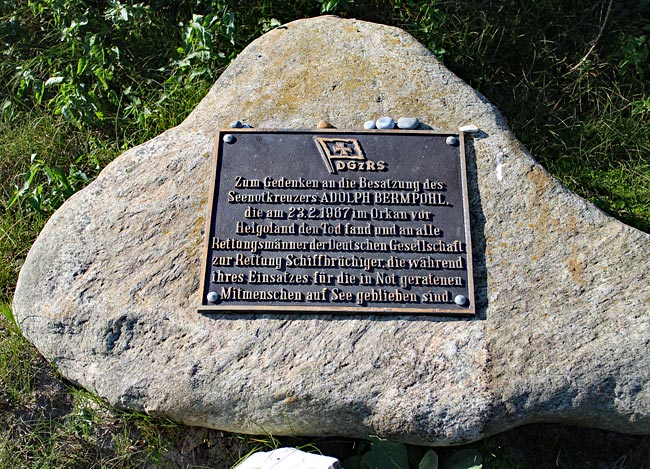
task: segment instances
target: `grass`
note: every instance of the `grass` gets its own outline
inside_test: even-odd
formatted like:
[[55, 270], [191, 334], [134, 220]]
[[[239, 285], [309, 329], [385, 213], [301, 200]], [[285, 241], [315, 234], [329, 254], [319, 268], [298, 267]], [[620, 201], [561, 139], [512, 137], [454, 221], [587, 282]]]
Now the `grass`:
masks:
[[27, 344], [14, 320], [11, 308], [6, 304], [0, 304], [0, 323], [1, 327], [0, 332], [0, 377], [0, 403], [13, 403], [26, 404], [33, 391], [33, 385], [35, 378], [35, 369], [32, 365], [38, 356], [34, 348]]
[[30, 467], [37, 468], [90, 467], [109, 468], [146, 467], [228, 467], [260, 443], [250, 438], [212, 430], [186, 427], [164, 419], [155, 419], [139, 412], [128, 412], [112, 408], [95, 396], [66, 382], [38, 353], [20, 333], [11, 313], [11, 308], [6, 304], [0, 304], [0, 418], [0, 468]]
[[[9, 307], [20, 266], [44, 222], [65, 198], [96, 176], [103, 167], [125, 149], [142, 142], [183, 121], [239, 50], [274, 25], [325, 12], [403, 27], [435, 53], [452, 70], [500, 108], [513, 131], [539, 161], [565, 185], [623, 222], [650, 233], [650, 84], [650, 5], [644, 0], [623, 2], [574, 0], [512, 2], [384, 0], [189, 0], [185, 2], [156, 1], [145, 4], [72, 0], [0, 0], [0, 304], [0, 467], [229, 467], [250, 450], [286, 444], [314, 444], [324, 452], [345, 459], [358, 453], [365, 443], [351, 440], [321, 439], [298, 440], [234, 435], [212, 430], [192, 428], [110, 408], [90, 394], [65, 382], [18, 332]], [[528, 426], [468, 446], [481, 452], [486, 468], [541, 467], [650, 467], [649, 438], [547, 424]], [[442, 462], [458, 449], [444, 447], [438, 451]], [[25, 174], [33, 176], [26, 187]]]

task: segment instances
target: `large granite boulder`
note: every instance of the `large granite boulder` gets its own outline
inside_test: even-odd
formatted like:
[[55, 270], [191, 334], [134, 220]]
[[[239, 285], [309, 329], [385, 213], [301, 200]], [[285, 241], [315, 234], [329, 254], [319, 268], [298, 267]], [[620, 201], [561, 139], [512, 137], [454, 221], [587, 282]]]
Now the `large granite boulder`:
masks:
[[[650, 287], [646, 277], [650, 248], [650, 236], [613, 219], [563, 187], [536, 162], [508, 130], [498, 111], [473, 89], [447, 70], [428, 50], [400, 29], [353, 20], [322, 17], [293, 22], [254, 41], [227, 69], [201, 103], [181, 125], [121, 155], [88, 187], [71, 198], [49, 221], [30, 252], [20, 276], [14, 300], [15, 315], [25, 335], [69, 379], [115, 404], [184, 422], [238, 432], [362, 437], [372, 434], [408, 443], [442, 445], [470, 441], [529, 422], [560, 421], [632, 433], [650, 433]], [[378, 317], [311, 315], [197, 314], [201, 258], [215, 131], [237, 118], [260, 128], [312, 128], [322, 118], [343, 129], [360, 129], [367, 118], [413, 116], [443, 132], [472, 123], [482, 129], [468, 143], [468, 170], [478, 315], [472, 319], [440, 317]]]

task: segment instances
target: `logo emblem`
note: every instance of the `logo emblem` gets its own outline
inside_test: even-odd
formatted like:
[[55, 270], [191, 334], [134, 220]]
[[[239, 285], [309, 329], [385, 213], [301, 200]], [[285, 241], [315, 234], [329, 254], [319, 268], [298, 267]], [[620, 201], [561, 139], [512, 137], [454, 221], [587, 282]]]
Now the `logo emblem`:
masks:
[[367, 161], [359, 141], [352, 138], [333, 138], [313, 137], [317, 147], [330, 174], [337, 174], [335, 160], [350, 160]]

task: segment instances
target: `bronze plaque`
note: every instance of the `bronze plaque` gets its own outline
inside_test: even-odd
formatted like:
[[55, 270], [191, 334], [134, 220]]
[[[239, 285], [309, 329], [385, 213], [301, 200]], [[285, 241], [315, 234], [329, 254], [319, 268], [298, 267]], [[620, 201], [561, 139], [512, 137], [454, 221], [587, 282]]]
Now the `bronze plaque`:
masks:
[[242, 312], [255, 311], [284, 313], [419, 314], [471, 315], [475, 313], [464, 144], [463, 134], [442, 134], [425, 131], [397, 131], [283, 130], [229, 129], [218, 132], [201, 283], [201, 312]]

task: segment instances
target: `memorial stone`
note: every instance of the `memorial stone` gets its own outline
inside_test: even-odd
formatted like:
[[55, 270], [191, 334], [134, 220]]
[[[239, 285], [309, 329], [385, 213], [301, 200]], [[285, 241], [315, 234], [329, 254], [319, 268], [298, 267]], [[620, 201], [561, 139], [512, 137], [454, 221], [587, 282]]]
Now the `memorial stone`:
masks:
[[[374, 435], [412, 444], [442, 445], [463, 443], [530, 422], [549, 421], [586, 425], [630, 433], [650, 433], [650, 288], [647, 281], [650, 236], [613, 219], [564, 188], [535, 161], [509, 131], [501, 115], [486, 99], [447, 70], [428, 50], [400, 29], [354, 20], [323, 17], [294, 22], [271, 31], [246, 47], [183, 124], [119, 156], [85, 189], [72, 197], [53, 215], [34, 244], [21, 271], [13, 304], [17, 320], [24, 333], [65, 377], [116, 405], [189, 424], [247, 433], [364, 437]], [[473, 315], [417, 314], [407, 311], [358, 311], [334, 315], [327, 300], [321, 311], [260, 310], [243, 301], [237, 308], [200, 310], [210, 291], [200, 288], [208, 273], [204, 257], [214, 237], [205, 228], [236, 230], [239, 220], [243, 239], [275, 241], [272, 232], [260, 237], [238, 207], [235, 220], [209, 223], [214, 151], [218, 133], [236, 119], [258, 129], [311, 129], [323, 118], [339, 129], [361, 131], [366, 121], [393, 122], [403, 116], [416, 117], [438, 134], [457, 138], [465, 153], [471, 252], [473, 288]], [[315, 162], [307, 152], [296, 156], [285, 169], [264, 168], [266, 154], [245, 153], [240, 164], [257, 180], [291, 171], [291, 181], [325, 168], [325, 159]], [[242, 139], [245, 132], [237, 126], [230, 135]], [[387, 260], [387, 253], [359, 257]], [[409, 155], [392, 154], [396, 161], [408, 161]], [[444, 207], [436, 206], [430, 211], [438, 217]], [[314, 286], [314, 274], [309, 271], [308, 287]], [[431, 242], [431, 235], [413, 240]], [[359, 183], [359, 175], [344, 178]], [[372, 129], [374, 133], [402, 131]]]

